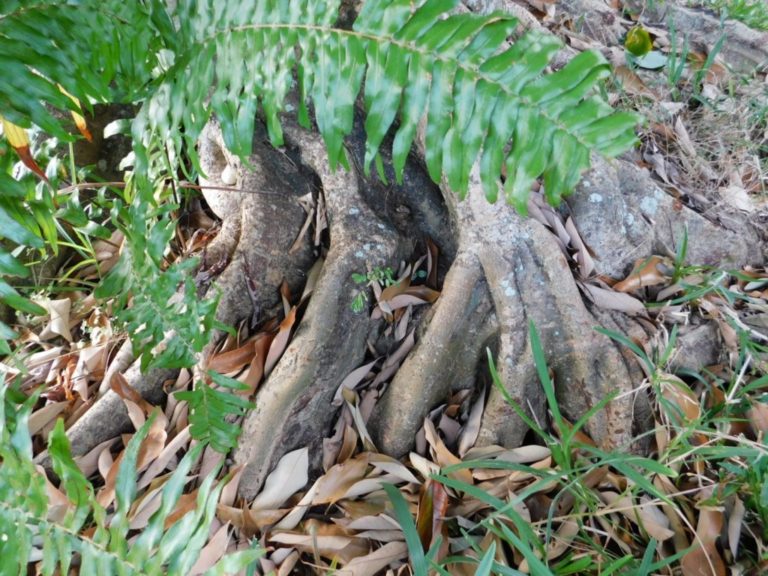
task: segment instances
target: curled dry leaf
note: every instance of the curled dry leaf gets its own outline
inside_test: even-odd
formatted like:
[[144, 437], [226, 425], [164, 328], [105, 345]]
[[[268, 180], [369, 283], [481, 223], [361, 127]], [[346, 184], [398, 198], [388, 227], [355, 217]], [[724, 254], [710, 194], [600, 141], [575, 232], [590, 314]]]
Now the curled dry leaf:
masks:
[[222, 558], [227, 551], [229, 543], [229, 525], [223, 524], [208, 541], [206, 545], [201, 550], [197, 560], [189, 572], [190, 576], [196, 576], [205, 572], [212, 567], [218, 560]]
[[341, 383], [335, 393], [332, 403], [335, 406], [341, 406], [344, 401], [342, 397], [342, 390], [354, 390], [369, 374], [374, 365], [377, 363], [380, 358], [376, 358], [376, 359], [362, 366], [357, 368], [348, 374]]
[[684, 556], [681, 561], [682, 572], [684, 576], [724, 576], [728, 573], [724, 561], [717, 547], [716, 543], [723, 526], [723, 515], [722, 511], [705, 508], [700, 510], [696, 530], [696, 536], [693, 543], [694, 548]]
[[[150, 403], [143, 399], [141, 395], [130, 385], [123, 375], [119, 373], [114, 373], [110, 381], [110, 388], [124, 401], [129, 401], [140, 408], [144, 415], [147, 416], [151, 413], [154, 407]], [[164, 414], [158, 414], [158, 419], [163, 420], [163, 426], [167, 425], [167, 419]], [[130, 404], [126, 403], [127, 407]]]
[[365, 476], [368, 465], [367, 454], [362, 454], [355, 458], [333, 466], [316, 482], [316, 492], [312, 500], [312, 505], [327, 504], [331, 504], [343, 498], [351, 487]]
[[669, 273], [672, 269], [672, 265], [668, 258], [654, 255], [636, 261], [633, 271], [623, 280], [617, 283], [613, 287], [615, 291], [622, 292], [631, 292], [643, 288], [668, 283], [670, 279]]
[[368, 453], [368, 462], [376, 468], [398, 477], [400, 479], [406, 482], [416, 484], [420, 484], [419, 480], [401, 463], [397, 460], [387, 455], [374, 453]]
[[56, 300], [44, 300], [40, 303], [48, 312], [50, 318], [49, 322], [38, 337], [43, 340], [60, 336], [69, 342], [72, 342], [72, 336], [70, 332], [70, 323], [71, 301], [67, 298]]
[[416, 527], [422, 544], [425, 550], [429, 550], [435, 542], [436, 538], [441, 537], [445, 543], [444, 523], [449, 503], [448, 493], [442, 484], [429, 480], [421, 486], [416, 519]]
[[697, 421], [701, 414], [701, 409], [699, 401], [695, 394], [686, 383], [676, 376], [669, 374], [663, 374], [660, 383], [660, 390], [663, 401], [667, 403], [665, 411], [668, 417], [672, 417], [678, 424], [686, 424]]
[[460, 433], [457, 451], [460, 457], [464, 457], [471, 447], [475, 445], [480, 431], [485, 404], [485, 390], [483, 390], [473, 404], [468, 417]]
[[[440, 438], [432, 422], [429, 418], [425, 418], [424, 427], [427, 441], [432, 449], [434, 461], [442, 468], [451, 466], [462, 463], [460, 459], [451, 453]], [[470, 485], [474, 484], [471, 471], [467, 468], [463, 468], [449, 473], [448, 476]]]
[[58, 415], [66, 409], [69, 404], [68, 402], [49, 402], [42, 407], [31, 414], [28, 421], [29, 435], [33, 436], [54, 421]]
[[631, 496], [622, 496], [612, 491], [600, 491], [599, 495], [601, 500], [607, 504], [605, 511], [616, 511], [648, 533], [653, 538], [660, 542], [666, 541], [674, 536], [674, 532], [669, 527], [668, 520], [654, 504], [647, 503], [636, 503]]
[[751, 407], [747, 410], [746, 415], [750, 425], [755, 435], [764, 439], [768, 431], [768, 405], [758, 401], [756, 398], [751, 401]]
[[345, 566], [343, 570], [338, 571], [339, 576], [374, 576], [379, 573], [385, 568], [394, 562], [405, 560], [408, 555], [407, 545], [401, 541], [396, 542], [389, 542], [377, 550], [370, 553], [353, 559]]
[[730, 512], [728, 516], [727, 532], [729, 549], [733, 557], [737, 558], [742, 529], [743, 524], [746, 512], [746, 507], [738, 496], [734, 495], [729, 499], [730, 507]]
[[296, 320], [297, 311], [297, 307], [294, 305], [281, 323], [277, 334], [271, 342], [264, 366], [264, 374], [268, 375], [274, 367], [286, 348], [290, 339], [291, 330]]
[[344, 566], [354, 559], [366, 555], [369, 551], [368, 545], [364, 539], [343, 535], [324, 535], [278, 532], [273, 534], [268, 538], [270, 542], [292, 546], [307, 553], [321, 556], [330, 559], [338, 559]]
[[162, 450], [152, 462], [138, 482], [138, 488], [140, 489], [147, 485], [168, 466], [171, 460], [176, 454], [181, 449], [187, 445], [190, 439], [190, 427], [186, 426], [183, 430], [178, 433]]

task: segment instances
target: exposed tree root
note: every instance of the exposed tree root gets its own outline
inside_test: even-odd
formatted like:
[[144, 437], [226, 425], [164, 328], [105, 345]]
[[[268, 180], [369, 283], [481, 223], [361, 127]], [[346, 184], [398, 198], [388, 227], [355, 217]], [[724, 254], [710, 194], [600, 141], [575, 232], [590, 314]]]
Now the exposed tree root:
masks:
[[[373, 422], [381, 448], [399, 457], [408, 451], [426, 413], [456, 387], [455, 371], [449, 357], [467, 359], [454, 351], [462, 346], [461, 335], [467, 334], [468, 349], [475, 354], [472, 371], [485, 355], [476, 353], [477, 341], [466, 327], [486, 325], [487, 308], [477, 315], [478, 292], [489, 288], [495, 315], [498, 345], [496, 361], [501, 380], [510, 396], [521, 406], [540, 420], [544, 418], [544, 396], [537, 378], [528, 337], [528, 322], [533, 321], [540, 334], [547, 359], [555, 372], [560, 402], [565, 413], [574, 420], [615, 390], [626, 390], [629, 377], [624, 359], [613, 342], [591, 330], [596, 322], [584, 307], [567, 262], [552, 234], [536, 221], [522, 218], [504, 203], [488, 204], [476, 179], [465, 201], [459, 203], [449, 190], [445, 196], [458, 227], [459, 254], [446, 279], [443, 293], [424, 336], [397, 375], [381, 402]], [[480, 435], [481, 442], [514, 446], [521, 442], [527, 428], [495, 388], [490, 394]], [[628, 395], [608, 403], [605, 410], [590, 421], [589, 430], [597, 440], [608, 446], [628, 445], [632, 436], [633, 399]]]
[[[227, 263], [223, 271], [211, 284], [222, 294], [216, 316], [219, 321], [234, 325], [251, 316], [256, 305], [256, 313], [269, 311], [278, 303], [280, 282], [285, 278], [292, 290], [298, 290], [306, 282], [306, 272], [314, 261], [310, 240], [305, 237], [293, 252], [288, 252], [299, 234], [306, 215], [296, 198], [311, 192], [312, 180], [306, 178], [286, 155], [265, 144], [258, 132], [254, 138], [254, 152], [246, 167], [224, 150], [219, 128], [215, 123], [209, 123], [200, 141], [201, 164], [208, 177], [202, 184], [235, 185], [246, 192], [206, 193], [206, 199], [223, 222], [221, 230], [205, 255], [201, 268], [212, 267], [220, 263]], [[131, 430], [131, 423], [123, 402], [106, 381], [96, 402], [67, 432], [74, 456], [84, 454], [99, 443]], [[129, 384], [151, 404], [160, 404], [164, 400], [163, 383], [176, 377], [177, 372], [172, 370], [151, 370], [142, 375], [136, 362], [124, 375]], [[217, 341], [215, 337], [201, 356], [200, 363], [204, 364], [208, 354]], [[121, 356], [129, 355], [129, 351], [121, 349]]]
[[379, 218], [366, 204], [360, 193], [361, 182], [355, 171], [330, 171], [322, 141], [316, 136], [301, 132], [293, 132], [304, 159], [317, 173], [323, 185], [330, 229], [330, 248], [301, 325], [278, 365], [257, 393], [255, 409], [245, 418], [241, 440], [234, 456], [237, 463], [246, 464], [240, 483], [239, 493], [247, 498], [255, 495], [265, 476], [285, 451], [309, 445], [311, 462], [318, 470], [322, 453], [322, 440], [334, 416], [330, 403], [339, 382], [363, 360], [366, 350], [366, 337], [370, 328], [368, 315], [353, 312], [350, 305], [358, 289], [350, 275], [377, 266], [386, 266], [406, 255], [405, 246], [392, 226]]
[[477, 362], [484, 354], [484, 349], [498, 328], [487, 283], [483, 280], [481, 266], [476, 254], [460, 251], [444, 281], [443, 294], [434, 308], [434, 312], [426, 319], [428, 323], [416, 346], [400, 368], [376, 408], [370, 426], [377, 447], [385, 453], [399, 457], [407, 453], [412, 447], [415, 435], [422, 425], [426, 415], [435, 405], [448, 397], [453, 389], [474, 385]]

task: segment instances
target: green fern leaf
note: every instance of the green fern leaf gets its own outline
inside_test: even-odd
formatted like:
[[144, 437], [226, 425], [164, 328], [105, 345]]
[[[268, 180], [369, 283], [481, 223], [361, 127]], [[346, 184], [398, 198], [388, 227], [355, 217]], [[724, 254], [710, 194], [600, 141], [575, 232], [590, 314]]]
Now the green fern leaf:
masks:
[[[532, 183], [543, 176], [548, 199], [554, 203], [571, 190], [589, 164], [590, 151], [614, 156], [634, 144], [638, 115], [614, 112], [609, 106], [595, 106], [594, 86], [609, 73], [607, 62], [596, 52], [584, 52], [558, 72], [545, 72], [562, 43], [553, 36], [532, 30], [510, 47], [504, 43], [518, 22], [507, 14], [451, 14], [457, 0], [428, 0], [414, 5], [410, 0], [368, 0], [351, 30], [334, 29], [330, 15], [338, 9], [338, 3], [321, 1], [257, 2], [249, 20], [237, 11], [217, 10], [221, 2], [207, 0], [202, 11], [193, 14], [186, 2], [180, 2], [178, 18], [185, 48], [197, 55], [172, 67], [159, 81], [158, 89], [142, 110], [134, 134], [139, 140], [156, 131], [181, 148], [180, 133], [185, 135], [187, 149], [191, 149], [205, 119], [212, 113], [220, 119], [226, 144], [242, 156], [250, 152], [254, 112], [260, 102], [274, 144], [283, 142], [279, 119], [296, 72], [301, 99], [298, 114], [303, 125], [309, 123], [309, 109], [327, 146], [332, 167], [344, 162], [343, 142], [351, 130], [358, 93], [364, 89], [366, 141], [365, 168], [367, 172], [387, 134], [399, 123], [393, 139], [393, 165], [399, 179], [421, 118], [426, 114], [425, 157], [430, 176], [437, 182], [444, 177], [449, 186], [461, 194], [467, 191], [471, 167], [480, 156], [481, 179], [489, 201], [496, 199], [503, 167], [506, 171], [505, 197], [523, 212]], [[140, 144], [137, 151], [140, 162], [149, 162]], [[213, 85], [209, 105], [201, 96]]]
[[505, 41], [518, 22], [508, 14], [454, 14], [457, 0], [367, 0], [351, 31], [334, 28], [339, 0], [239, 0], [180, 0], [170, 15], [160, 0], [137, 3], [108, 2], [95, 9], [96, 0], [83, 0], [77, 11], [65, 0], [50, 0], [25, 11], [12, 2], [0, 22], [0, 63], [10, 65], [8, 77], [25, 82], [0, 90], [0, 97], [9, 103], [9, 120], [23, 123], [28, 118], [54, 133], [62, 132], [37, 99], [65, 109], [73, 103], [54, 87], [59, 82], [80, 100], [148, 96], [133, 127], [136, 142], [137, 176], [143, 179], [152, 164], [167, 160], [149, 155], [150, 141], [159, 137], [168, 145], [173, 159], [185, 150], [194, 157], [194, 142], [211, 113], [219, 117], [227, 146], [243, 157], [250, 152], [255, 112], [263, 111], [272, 143], [283, 143], [279, 118], [295, 82], [299, 89], [299, 121], [309, 126], [311, 111], [328, 148], [331, 165], [345, 164], [344, 139], [351, 131], [357, 94], [363, 89], [366, 114], [366, 172], [388, 132], [394, 131], [393, 164], [399, 178], [420, 120], [426, 115], [426, 163], [432, 179], [445, 181], [460, 194], [467, 191], [470, 168], [480, 156], [481, 179], [488, 199], [497, 198], [503, 168], [506, 172], [505, 197], [523, 212], [532, 181], [543, 177], [549, 201], [556, 202], [573, 188], [594, 150], [613, 157], [633, 144], [638, 116], [594, 105], [593, 87], [609, 72], [606, 61], [596, 52], [585, 52], [560, 71], [545, 71], [561, 43], [551, 35], [529, 31], [509, 47]]
[[210, 443], [216, 451], [225, 454], [235, 446], [240, 432], [240, 427], [227, 421], [227, 417], [239, 417], [244, 415], [248, 409], [252, 408], [253, 404], [244, 398], [231, 392], [247, 390], [247, 386], [238, 381], [209, 370], [208, 374], [215, 385], [223, 387], [226, 391], [218, 390], [202, 381], [197, 382], [194, 390], [175, 393], [178, 399], [188, 402], [190, 409], [191, 434], [197, 440]]

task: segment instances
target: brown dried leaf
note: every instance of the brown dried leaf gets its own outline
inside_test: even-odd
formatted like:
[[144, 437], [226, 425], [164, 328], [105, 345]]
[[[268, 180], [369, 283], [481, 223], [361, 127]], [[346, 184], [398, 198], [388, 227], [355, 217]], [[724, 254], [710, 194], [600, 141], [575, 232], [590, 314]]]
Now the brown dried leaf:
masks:
[[[296, 550], [292, 550], [280, 563], [278, 573], [277, 571], [277, 576], [288, 576], [294, 573], [293, 570], [300, 558], [299, 554]], [[268, 574], [267, 570], [264, 572]]]
[[623, 516], [643, 529], [652, 537], [661, 542], [669, 539], [674, 536], [674, 532], [669, 529], [669, 524], [666, 517], [651, 503], [640, 504], [636, 503], [630, 496], [622, 496], [612, 491], [603, 491], [598, 493], [602, 501], [608, 504], [606, 511], [614, 510], [623, 515]]
[[421, 486], [416, 519], [416, 527], [422, 544], [425, 550], [430, 549], [436, 538], [443, 535], [443, 528], [449, 502], [448, 495], [443, 485], [430, 479]]
[[69, 342], [72, 342], [72, 337], [70, 331], [70, 323], [71, 301], [67, 298], [56, 300], [45, 300], [40, 303], [48, 312], [50, 319], [48, 323], [39, 336], [42, 341], [59, 335]]
[[66, 409], [69, 404], [68, 402], [49, 402], [42, 407], [31, 414], [28, 421], [29, 432], [30, 436], [33, 436], [56, 419], [58, 415]]
[[117, 437], [105, 441], [97, 445], [84, 455], [78, 457], [74, 457], [75, 462], [85, 477], [88, 478], [99, 469], [98, 464], [100, 455], [106, 450], [108, 454], [111, 447], [118, 439]]
[[366, 555], [369, 551], [366, 541], [359, 538], [342, 535], [326, 535], [304, 534], [285, 532], [278, 532], [271, 535], [267, 540], [280, 544], [292, 546], [307, 553], [315, 554], [330, 559], [337, 559], [344, 565], [359, 557]]
[[431, 475], [435, 475], [440, 473], [440, 467], [433, 462], [414, 452], [410, 452], [409, 455], [409, 459], [411, 466], [419, 472], [425, 480], [429, 479]]
[[165, 469], [178, 451], [187, 445], [190, 439], [190, 426], [186, 426], [183, 430], [178, 433], [162, 450], [152, 462], [140, 479], [137, 486], [140, 489], [146, 486]]
[[248, 386], [248, 395], [253, 394], [262, 380], [268, 352], [274, 337], [271, 333], [261, 333], [255, 337], [254, 344], [255, 354], [252, 359], [250, 365], [245, 374], [240, 376], [238, 380]]
[[637, 96], [646, 96], [656, 100], [657, 96], [652, 90], [648, 88], [638, 75], [625, 65], [618, 65], [613, 71], [615, 76], [620, 82], [624, 90], [629, 94]]
[[229, 543], [229, 525], [224, 523], [209, 540], [207, 544], [200, 551], [199, 555], [195, 563], [189, 572], [190, 576], [195, 576], [203, 573], [213, 566], [218, 560], [222, 558], [227, 551]]
[[423, 285], [417, 286], [410, 286], [403, 294], [416, 297], [429, 303], [435, 303], [440, 296], [440, 292]]
[[285, 510], [265, 510], [251, 511], [247, 506], [240, 508], [219, 504], [217, 507], [216, 518], [223, 523], [228, 523], [242, 531], [247, 537], [251, 537], [266, 528], [272, 526], [282, 518], [285, 514]]
[[732, 498], [732, 505], [728, 520], [727, 528], [728, 542], [729, 549], [734, 558], [738, 558], [738, 550], [742, 528], [746, 511], [746, 507], [738, 496], [734, 495]]
[[290, 339], [291, 331], [296, 319], [297, 307], [293, 306], [282, 322], [279, 327], [278, 333], [271, 342], [265, 363], [264, 374], [268, 375], [274, 367], [282, 355], [286, 348]]
[[288, 453], [283, 456], [270, 474], [266, 478], [263, 489], [257, 496], [250, 507], [252, 511], [272, 509], [276, 509], [307, 484], [308, 480], [309, 461], [308, 448], [305, 447]]
[[[438, 435], [436, 430], [433, 424], [429, 418], [425, 418], [424, 427], [426, 438], [433, 451], [434, 459], [441, 468], [444, 468], [461, 463], [460, 459], [450, 452]], [[471, 485], [473, 484], [472, 472], [468, 469], [461, 469], [450, 473], [449, 472], [448, 476]]]
[[290, 314], [291, 306], [291, 295], [290, 288], [286, 280], [284, 278], [280, 286], [280, 291], [283, 308], [284, 316], [288, 316]]
[[354, 390], [358, 384], [362, 382], [380, 358], [376, 358], [376, 359], [362, 366], [357, 368], [348, 374], [341, 383], [335, 393], [332, 403], [335, 406], [341, 406], [344, 401], [342, 397], [342, 390]]
[[398, 349], [385, 360], [379, 373], [370, 385], [373, 387], [388, 380], [398, 369], [401, 363], [411, 350], [415, 343], [415, 339], [414, 330], [412, 330], [403, 340]]
[[368, 463], [367, 454], [361, 454], [355, 458], [333, 466], [315, 484], [316, 492], [311, 501], [312, 505], [327, 504], [331, 504], [343, 498], [349, 489], [356, 483], [363, 478], [368, 467]]
[[686, 383], [676, 376], [669, 374], [665, 374], [661, 379], [660, 388], [663, 399], [671, 405], [672, 410], [667, 409], [668, 415], [678, 418], [682, 415], [683, 423], [688, 423], [693, 422], [699, 419], [701, 412], [701, 407], [698, 399], [695, 394]]
[[579, 285], [584, 291], [587, 296], [593, 303], [601, 308], [608, 310], [616, 310], [631, 315], [644, 314], [646, 311], [644, 304], [639, 300], [630, 295], [589, 284], [580, 282]]
[[379, 301], [389, 302], [397, 296], [403, 294], [410, 286], [410, 277], [408, 275], [395, 285], [385, 287], [380, 294]]
[[374, 468], [379, 469], [387, 473], [391, 474], [408, 483], [420, 484], [419, 480], [401, 463], [397, 460], [387, 455], [374, 453], [368, 453], [368, 461]]
[[[110, 387], [118, 396], [124, 400], [129, 400], [139, 407], [146, 417], [154, 408], [150, 403], [143, 399], [141, 395], [130, 385], [123, 375], [119, 373], [114, 373], [110, 381]], [[161, 418], [165, 419], [164, 414]]]
[[164, 522], [164, 529], [166, 530], [188, 513], [196, 509], [197, 503], [198, 489], [196, 489], [191, 492], [183, 494], [180, 496], [174, 509]]
[[460, 457], [464, 457], [468, 451], [475, 443], [479, 435], [485, 404], [485, 391], [482, 391], [473, 404], [466, 422], [463, 427], [460, 434], [457, 450]]
[[622, 292], [630, 292], [645, 287], [668, 283], [670, 278], [667, 273], [672, 268], [668, 258], [653, 255], [636, 261], [634, 269], [627, 278], [617, 283], [613, 287], [615, 291]]
[[149, 430], [140, 447], [137, 460], [137, 471], [142, 471], [162, 453], [167, 437], [167, 433], [165, 428], [168, 422], [160, 408], [158, 407], [154, 409], [155, 416], [150, 426]]
[[746, 415], [750, 425], [755, 435], [759, 437], [765, 437], [768, 432], [768, 405], [758, 401], [757, 399], [751, 399], [751, 407], [747, 410]]
[[368, 554], [352, 559], [339, 574], [345, 576], [374, 576], [389, 565], [398, 561], [405, 560], [408, 555], [408, 551], [406, 543], [401, 541], [399, 542], [389, 542], [377, 550]]
[[681, 561], [682, 572], [684, 576], [725, 576], [727, 572], [726, 565], [717, 548], [716, 543], [723, 526], [723, 514], [720, 510], [706, 509], [700, 509], [693, 549], [684, 556]]
[[341, 463], [347, 461], [353, 456], [356, 449], [359, 436], [355, 429], [348, 425], [347, 424], [344, 428], [342, 443], [336, 459], [336, 463]]
[[207, 368], [222, 374], [230, 374], [238, 371], [251, 362], [255, 353], [255, 339], [251, 339], [243, 345], [236, 349], [214, 355], [210, 360]]
[[[105, 476], [101, 463], [102, 456], [100, 456], [99, 467], [101, 473], [105, 478], [105, 484], [96, 496], [97, 501], [102, 507], [107, 508], [111, 503], [115, 496], [115, 484], [120, 465], [124, 454], [124, 449], [113, 462], [112, 461]], [[103, 455], [109, 451], [105, 450], [102, 454]]]

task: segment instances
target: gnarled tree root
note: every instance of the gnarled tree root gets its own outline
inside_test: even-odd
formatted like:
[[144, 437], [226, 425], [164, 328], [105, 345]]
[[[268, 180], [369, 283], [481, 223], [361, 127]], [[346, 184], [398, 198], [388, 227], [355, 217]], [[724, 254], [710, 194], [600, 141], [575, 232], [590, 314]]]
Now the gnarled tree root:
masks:
[[[371, 426], [374, 437], [385, 452], [400, 457], [409, 450], [426, 414], [433, 405], [450, 394], [457, 384], [447, 359], [457, 347], [457, 334], [468, 333], [467, 327], [478, 321], [478, 316], [470, 314], [475, 292], [489, 289], [498, 344], [496, 363], [504, 387], [515, 401], [540, 421], [545, 417], [544, 395], [538, 381], [528, 338], [528, 323], [532, 321], [540, 334], [545, 354], [555, 373], [559, 401], [565, 414], [575, 419], [615, 390], [625, 390], [630, 378], [625, 358], [611, 341], [591, 330], [596, 322], [585, 308], [569, 267], [552, 234], [535, 220], [522, 218], [504, 203], [488, 204], [478, 182], [474, 178], [466, 201], [458, 202], [450, 192], [445, 195], [459, 230], [459, 254], [446, 279], [444, 291], [424, 335], [391, 384], [385, 396], [377, 407]], [[595, 439], [607, 446], [627, 446], [632, 439], [633, 406], [645, 408], [643, 401], [624, 396], [611, 402], [589, 422], [588, 429]], [[495, 388], [489, 397], [479, 438], [481, 442], [514, 446], [521, 442], [528, 429]], [[469, 337], [469, 348], [476, 347], [476, 340]]]
[[367, 205], [360, 193], [361, 182], [355, 171], [330, 171], [323, 143], [317, 136], [296, 130], [287, 132], [298, 142], [304, 159], [317, 173], [323, 185], [330, 229], [330, 249], [301, 324], [282, 358], [256, 396], [256, 407], [245, 419], [240, 443], [234, 453], [235, 462], [245, 464], [238, 492], [247, 499], [255, 495], [265, 477], [280, 456], [297, 447], [308, 446], [312, 466], [318, 470], [322, 453], [322, 441], [335, 415], [330, 404], [337, 386], [345, 376], [362, 362], [366, 351], [366, 338], [371, 326], [368, 315], [353, 312], [351, 303], [358, 288], [350, 276], [376, 266], [386, 266], [407, 255], [406, 245], [391, 225], [379, 218]]
[[[212, 289], [221, 293], [216, 320], [233, 326], [252, 315], [254, 302], [259, 311], [269, 311], [279, 302], [279, 283], [285, 278], [292, 290], [298, 291], [306, 281], [306, 274], [314, 261], [311, 243], [307, 237], [301, 240], [298, 249], [290, 250], [300, 231], [306, 215], [296, 199], [312, 190], [313, 180], [309, 178], [283, 153], [264, 143], [263, 134], [257, 133], [254, 138], [254, 151], [245, 166], [225, 150], [218, 125], [213, 121], [206, 126], [200, 140], [201, 163], [207, 177], [202, 183], [221, 187], [235, 185], [241, 192], [204, 192], [210, 205], [223, 222], [221, 230], [209, 247], [203, 266], [212, 266], [222, 262], [228, 263], [222, 273], [212, 281]], [[98, 400], [67, 432], [75, 456], [84, 454], [100, 443], [132, 429], [127, 410], [121, 398], [106, 383]], [[163, 383], [176, 378], [178, 371], [155, 369], [141, 375], [137, 361], [124, 374], [128, 384], [152, 404], [161, 405], [164, 399]], [[214, 338], [201, 355], [199, 363], [203, 363], [218, 339]], [[228, 170], [235, 181], [225, 182], [221, 177]], [[42, 454], [39, 461], [47, 466], [47, 456]], [[176, 337], [172, 331], [167, 337]], [[250, 295], [246, 283], [250, 284]]]

